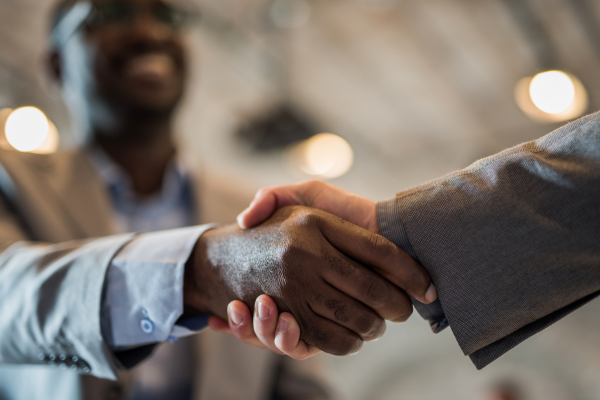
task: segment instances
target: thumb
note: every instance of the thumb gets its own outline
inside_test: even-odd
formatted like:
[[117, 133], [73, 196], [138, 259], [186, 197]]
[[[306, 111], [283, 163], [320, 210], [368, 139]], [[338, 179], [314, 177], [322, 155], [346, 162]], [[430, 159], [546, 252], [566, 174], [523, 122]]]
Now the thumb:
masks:
[[294, 185], [289, 185], [276, 188], [262, 189], [258, 191], [255, 198], [247, 209], [238, 215], [237, 220], [238, 224], [241, 229], [248, 229], [258, 225], [265, 221], [278, 209], [285, 206], [304, 203], [298, 197], [298, 188]]

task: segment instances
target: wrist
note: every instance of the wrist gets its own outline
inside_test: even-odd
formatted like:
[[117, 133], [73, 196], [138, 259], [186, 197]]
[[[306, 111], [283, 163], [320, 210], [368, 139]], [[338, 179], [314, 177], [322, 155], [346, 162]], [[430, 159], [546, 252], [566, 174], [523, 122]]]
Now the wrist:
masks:
[[185, 267], [184, 278], [184, 315], [212, 314], [225, 319], [227, 315], [227, 303], [237, 298], [230, 288], [232, 277], [227, 260], [223, 260], [223, 255], [231, 254], [230, 236], [240, 229], [235, 225], [230, 225], [206, 231], [199, 239]]
[[208, 279], [205, 272], [206, 266], [206, 239], [210, 232], [205, 232], [198, 240], [190, 256], [185, 265], [183, 295], [184, 317], [187, 317], [211, 313], [208, 293], [203, 288], [202, 282]]

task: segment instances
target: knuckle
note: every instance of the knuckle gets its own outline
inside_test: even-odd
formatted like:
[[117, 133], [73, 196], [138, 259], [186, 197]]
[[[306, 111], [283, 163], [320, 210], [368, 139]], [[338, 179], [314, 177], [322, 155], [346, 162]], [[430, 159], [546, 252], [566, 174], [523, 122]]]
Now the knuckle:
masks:
[[347, 322], [349, 319], [347, 307], [345, 302], [343, 302], [336, 300], [327, 300], [325, 303], [325, 307], [331, 312], [332, 312], [334, 317], [336, 321], [343, 323]]
[[406, 322], [412, 314], [413, 312], [413, 308], [414, 307], [410, 306], [408, 307], [404, 307], [400, 308], [399, 314], [393, 322], [400, 323]]
[[300, 339], [332, 355], [343, 356], [356, 353], [362, 347], [363, 341], [359, 335], [348, 330], [339, 331], [339, 330], [332, 331], [319, 326], [310, 325], [312, 329], [310, 330], [301, 329], [301, 335]]
[[285, 264], [289, 264], [299, 262], [297, 261], [308, 257], [309, 253], [306, 249], [296, 244], [288, 244], [281, 247], [279, 257], [281, 261]]
[[388, 297], [389, 290], [386, 284], [380, 279], [376, 277], [370, 277], [366, 278], [362, 286], [363, 297], [367, 303], [372, 306], [379, 306], [385, 304]]
[[339, 335], [335, 340], [334, 346], [330, 352], [331, 354], [339, 356], [345, 356], [354, 354], [360, 350], [363, 344], [363, 340], [359, 337], [354, 335], [349, 334], [345, 335]]
[[295, 210], [294, 225], [302, 228], [309, 229], [313, 228], [321, 223], [322, 216], [319, 210], [302, 207]]
[[395, 245], [390, 242], [380, 235], [373, 233], [369, 233], [368, 240], [370, 253], [373, 259], [388, 259], [394, 255], [395, 249]]
[[359, 318], [357, 322], [357, 326], [358, 332], [362, 339], [366, 341], [374, 340], [378, 338], [382, 335], [385, 330], [385, 323], [383, 319], [377, 316], [373, 315], [367, 315]]

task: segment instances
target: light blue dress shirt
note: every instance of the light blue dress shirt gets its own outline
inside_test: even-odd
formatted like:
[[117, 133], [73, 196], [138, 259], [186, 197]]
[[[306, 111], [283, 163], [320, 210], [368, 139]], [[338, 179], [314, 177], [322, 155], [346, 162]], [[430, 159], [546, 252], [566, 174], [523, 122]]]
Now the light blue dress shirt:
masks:
[[[185, 265], [200, 235], [207, 230], [207, 226], [192, 226], [196, 220], [191, 179], [184, 167], [175, 161], [167, 169], [160, 192], [149, 198], [139, 198], [133, 193], [129, 179], [122, 170], [100, 150], [95, 149], [90, 152], [92, 162], [108, 190], [114, 213], [114, 224], [119, 232], [140, 232], [138, 236], [124, 247], [113, 259], [107, 273], [101, 310], [102, 333], [111, 348], [116, 352], [148, 344], [169, 341], [196, 333], [207, 326], [207, 316], [178, 321], [183, 313], [183, 281]], [[188, 226], [188, 228], [171, 230]]]

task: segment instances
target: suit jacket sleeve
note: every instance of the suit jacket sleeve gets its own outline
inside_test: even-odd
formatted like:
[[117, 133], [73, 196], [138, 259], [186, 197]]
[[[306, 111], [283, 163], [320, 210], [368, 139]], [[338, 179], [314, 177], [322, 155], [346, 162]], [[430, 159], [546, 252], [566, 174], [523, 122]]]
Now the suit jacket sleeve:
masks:
[[103, 286], [107, 269], [113, 256], [132, 239], [132, 235], [120, 235], [94, 240], [82, 240], [56, 244], [35, 243], [26, 241], [27, 235], [23, 232], [13, 214], [6, 209], [6, 202], [0, 202], [0, 363], [13, 364], [36, 364], [43, 365], [54, 364], [103, 378], [114, 379], [118, 363], [101, 335], [100, 310]]
[[389, 212], [389, 203], [380, 203], [378, 210], [383, 233], [399, 245], [407, 246], [430, 273], [439, 294], [439, 303], [429, 306], [421, 305], [417, 308], [422, 315], [435, 316], [440, 323], [446, 318], [464, 354], [469, 356], [479, 370], [529, 337], [544, 329], [600, 294], [600, 113], [596, 113], [568, 125], [536, 141], [523, 144], [477, 162], [466, 169], [413, 189], [397, 194], [394, 212]]

